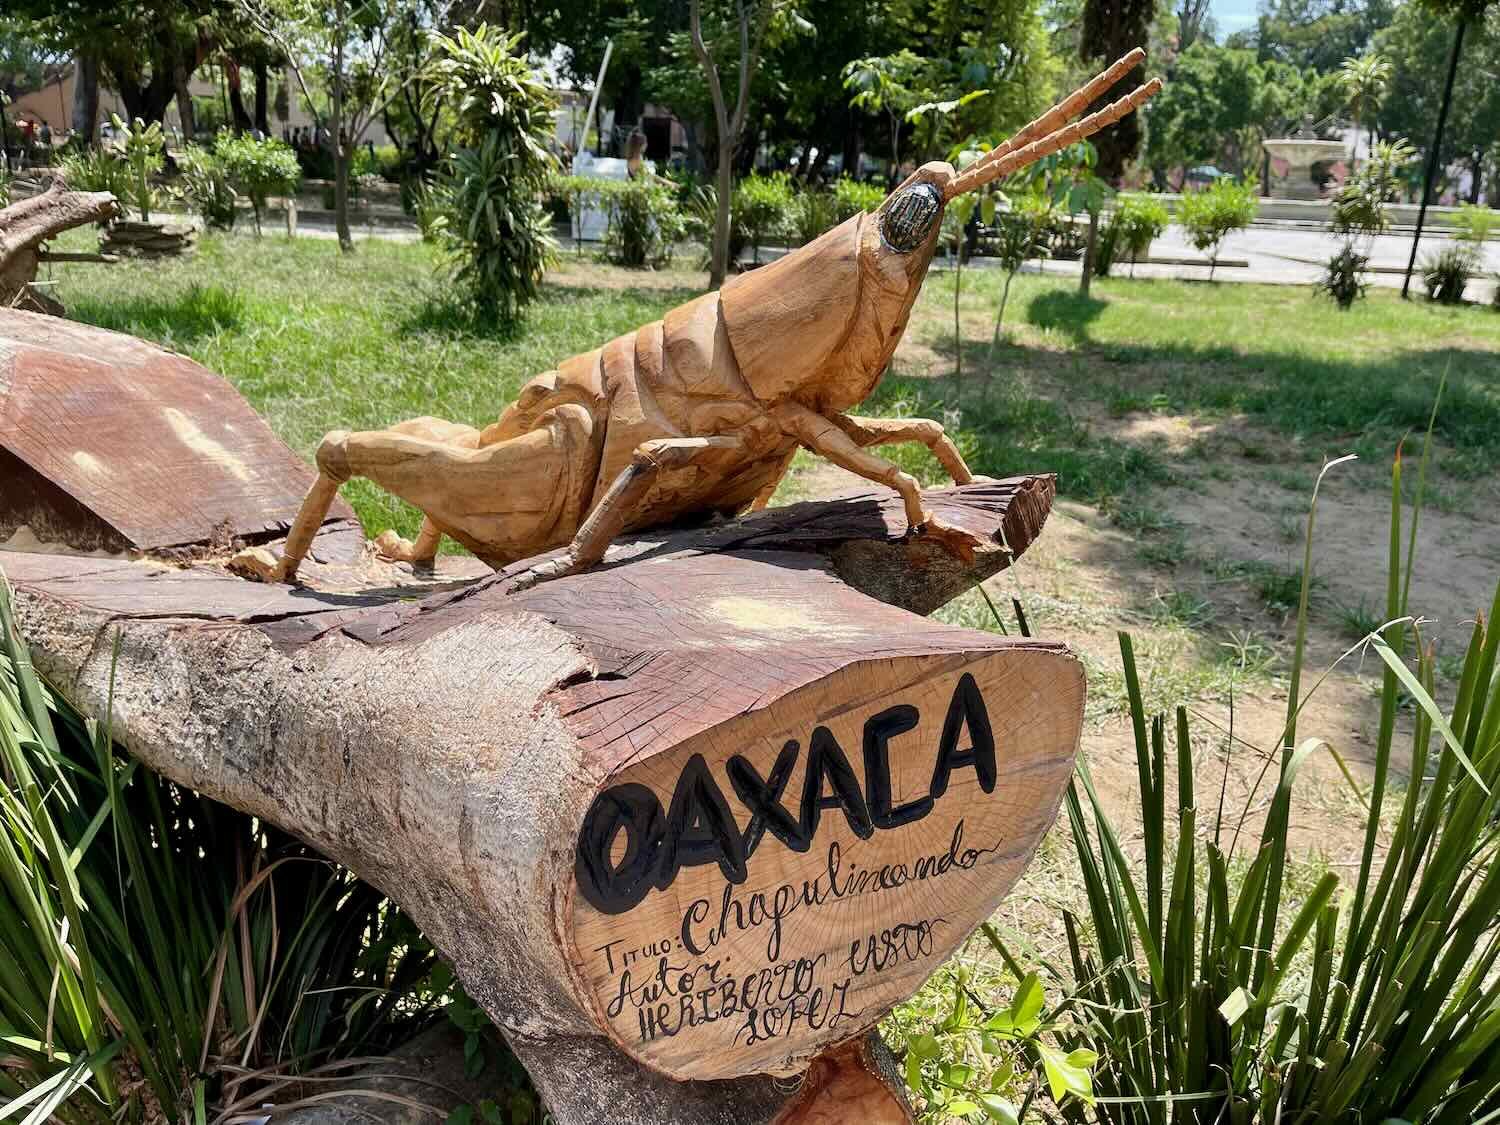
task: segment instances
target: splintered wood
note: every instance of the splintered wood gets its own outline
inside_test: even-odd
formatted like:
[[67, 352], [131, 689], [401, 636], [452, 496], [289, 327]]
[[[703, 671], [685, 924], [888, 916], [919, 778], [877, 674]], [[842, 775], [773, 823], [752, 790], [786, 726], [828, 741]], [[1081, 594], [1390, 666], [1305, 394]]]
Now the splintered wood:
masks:
[[798, 1074], [822, 1051], [864, 1029], [908, 995], [994, 910], [1026, 865], [1057, 809], [1078, 742], [1084, 685], [1079, 664], [1064, 652], [1028, 648], [863, 661], [784, 697], [771, 709], [752, 711], [618, 771], [592, 802], [578, 834], [575, 879], [565, 907], [573, 958], [597, 1018], [623, 1050], [672, 1077], [706, 1079], [755, 1073]]

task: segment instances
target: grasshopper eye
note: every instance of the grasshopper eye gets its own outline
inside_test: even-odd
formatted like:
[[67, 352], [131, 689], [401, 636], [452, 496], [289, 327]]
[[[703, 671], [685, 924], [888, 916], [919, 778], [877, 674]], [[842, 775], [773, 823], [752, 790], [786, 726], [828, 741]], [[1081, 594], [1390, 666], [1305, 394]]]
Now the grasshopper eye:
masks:
[[925, 240], [941, 210], [941, 197], [936, 187], [929, 183], [921, 183], [898, 193], [881, 214], [881, 235], [886, 244], [896, 251], [904, 253], [913, 250]]

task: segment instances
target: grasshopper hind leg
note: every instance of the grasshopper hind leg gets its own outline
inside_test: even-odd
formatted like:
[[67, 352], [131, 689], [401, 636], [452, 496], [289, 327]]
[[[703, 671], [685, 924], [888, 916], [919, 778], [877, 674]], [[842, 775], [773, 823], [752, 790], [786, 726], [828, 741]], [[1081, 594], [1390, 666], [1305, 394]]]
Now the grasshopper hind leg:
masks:
[[424, 512], [423, 532], [410, 544], [393, 535], [378, 544], [399, 558], [431, 559], [444, 532], [453, 537], [490, 565], [499, 566], [570, 541], [590, 504], [601, 451], [591, 411], [578, 404], [565, 404], [543, 412], [528, 431], [484, 445], [477, 430], [434, 419], [418, 419], [386, 430], [355, 432], [336, 431], [325, 437], [316, 454], [320, 477], [304, 502], [280, 560], [268, 566], [246, 565], [240, 568], [272, 581], [292, 581], [341, 484], [354, 476], [364, 477]]

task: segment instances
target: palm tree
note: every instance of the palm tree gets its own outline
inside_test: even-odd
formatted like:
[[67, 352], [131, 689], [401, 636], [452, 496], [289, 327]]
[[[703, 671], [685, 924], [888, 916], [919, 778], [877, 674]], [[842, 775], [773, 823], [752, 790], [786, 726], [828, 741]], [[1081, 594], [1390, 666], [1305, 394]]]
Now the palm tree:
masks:
[[1339, 72], [1339, 80], [1347, 98], [1354, 122], [1355, 139], [1350, 168], [1352, 174], [1357, 162], [1357, 152], [1361, 121], [1369, 121], [1371, 126], [1371, 148], [1374, 142], [1374, 112], [1378, 106], [1392, 72], [1392, 64], [1380, 54], [1373, 52], [1363, 56], [1346, 58]]

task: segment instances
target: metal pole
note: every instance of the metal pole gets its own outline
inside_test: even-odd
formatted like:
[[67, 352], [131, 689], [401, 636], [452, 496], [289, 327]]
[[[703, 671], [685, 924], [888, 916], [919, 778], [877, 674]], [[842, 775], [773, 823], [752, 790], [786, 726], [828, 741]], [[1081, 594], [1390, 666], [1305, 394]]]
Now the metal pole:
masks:
[[1416, 227], [1402, 289], [1403, 300], [1409, 297], [1409, 289], [1437, 167], [1454, 85], [1458, 60], [1461, 52], [1467, 21], [1460, 16], [1456, 27], [1434, 141], [1428, 156], [1423, 183], [1423, 190]]
[[[580, 144], [580, 152], [587, 149], [587, 129], [594, 120], [607, 70], [612, 53], [612, 39], [606, 41], [606, 46], [587, 113], [584, 122], [584, 136]], [[596, 142], [599, 151], [594, 155], [601, 155], [605, 147], [601, 131], [595, 122], [597, 135]]]

